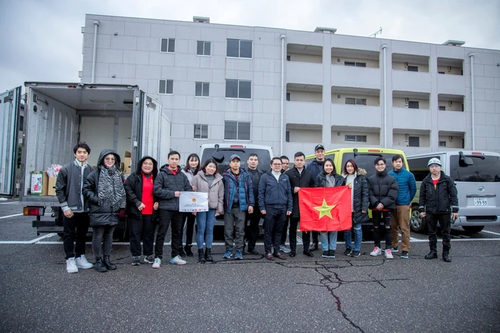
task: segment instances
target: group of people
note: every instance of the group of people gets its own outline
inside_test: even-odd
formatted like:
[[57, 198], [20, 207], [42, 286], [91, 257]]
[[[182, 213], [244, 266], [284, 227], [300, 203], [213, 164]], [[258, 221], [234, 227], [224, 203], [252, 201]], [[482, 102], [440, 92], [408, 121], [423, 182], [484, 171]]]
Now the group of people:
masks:
[[[286, 259], [285, 253], [294, 258], [297, 254], [297, 232], [300, 222], [299, 195], [301, 188], [347, 186], [351, 187], [352, 229], [344, 231], [345, 245], [344, 254], [353, 257], [361, 257], [362, 223], [369, 221], [368, 210], [372, 209], [374, 248], [370, 255], [377, 256], [383, 253], [387, 259], [392, 259], [394, 253], [399, 251], [399, 231], [401, 231], [401, 258], [409, 258], [410, 242], [409, 218], [411, 201], [416, 191], [416, 183], [412, 173], [403, 168], [404, 161], [401, 155], [392, 156], [392, 171], [386, 172], [386, 159], [379, 157], [374, 159], [375, 174], [366, 178], [366, 170], [359, 168], [353, 159], [348, 159], [338, 174], [332, 159], [325, 157], [324, 147], [320, 144], [315, 147], [315, 159], [305, 167], [305, 153], [297, 152], [294, 156], [294, 165], [290, 170], [287, 156], [273, 157], [267, 172], [259, 171], [259, 156], [253, 153], [248, 156], [246, 169], [242, 168], [240, 155], [234, 154], [229, 158], [229, 167], [220, 175], [217, 160], [209, 159], [202, 164], [197, 154], [188, 155], [184, 169], [180, 167], [180, 154], [176, 151], [169, 152], [166, 164], [159, 168], [156, 160], [148, 155], [141, 158], [135, 171], [123, 183], [120, 168], [120, 156], [111, 150], [103, 150], [99, 157], [96, 171], [86, 163], [91, 149], [86, 143], [79, 143], [74, 148], [75, 160], [62, 168], [57, 178], [56, 193], [63, 212], [64, 242], [67, 272], [74, 273], [81, 269], [95, 268], [99, 273], [117, 269], [110, 260], [113, 232], [119, 221], [120, 208], [126, 206], [133, 266], [141, 265], [141, 259], [156, 269], [162, 266], [165, 235], [171, 225], [171, 249], [170, 264], [181, 265], [187, 264], [182, 256], [193, 256], [192, 246], [194, 226], [196, 222], [196, 242], [199, 263], [213, 261], [212, 248], [215, 219], [220, 215], [224, 216], [225, 259], [242, 260], [245, 253], [258, 255], [256, 248], [260, 220], [264, 219], [264, 255], [267, 260]], [[450, 263], [450, 218], [458, 218], [458, 199], [454, 182], [440, 170], [441, 162], [435, 158], [429, 161], [430, 174], [422, 182], [420, 193], [420, 212], [428, 222], [430, 251], [426, 259], [437, 258], [436, 226], [439, 221], [443, 236], [443, 260]], [[302, 231], [303, 254], [312, 258], [321, 239], [322, 258], [334, 258], [337, 245], [337, 231], [306, 232]], [[196, 191], [208, 194], [208, 211], [191, 213], [179, 211], [179, 198], [182, 191]], [[85, 256], [85, 238], [90, 225], [93, 229], [92, 247], [95, 263], [91, 265]], [[385, 250], [381, 249], [381, 236], [385, 233]], [[186, 232], [186, 243], [183, 247], [184, 224]], [[289, 234], [289, 248], [284, 244]]]

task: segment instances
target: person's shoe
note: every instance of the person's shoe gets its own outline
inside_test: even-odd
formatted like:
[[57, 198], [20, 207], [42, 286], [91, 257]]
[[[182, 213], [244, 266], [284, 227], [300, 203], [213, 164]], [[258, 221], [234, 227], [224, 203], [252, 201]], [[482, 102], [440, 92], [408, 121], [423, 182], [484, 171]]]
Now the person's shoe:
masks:
[[393, 257], [391, 249], [387, 249], [383, 252], [385, 252], [385, 258], [388, 259], [393, 259]]
[[223, 256], [223, 259], [229, 259], [231, 258], [233, 254], [232, 253], [232, 249], [227, 249]]
[[93, 267], [93, 263], [92, 265], [86, 258], [85, 255], [81, 255], [80, 257], [75, 258], [75, 262], [77, 267], [81, 269], [89, 269]]
[[188, 257], [193, 257], [193, 253], [191, 249], [192, 245], [186, 245], [184, 248], [185, 252]]
[[322, 258], [328, 258], [329, 256], [329, 251], [323, 251]]
[[409, 255], [408, 251], [402, 251], [401, 255], [400, 257], [404, 259], [409, 259]]
[[304, 251], [303, 254], [309, 257], [314, 257], [314, 254], [312, 252], [308, 251]]
[[248, 250], [248, 254], [255, 255], [259, 255], [259, 252], [257, 251], [253, 248], [249, 248]]
[[280, 251], [286, 254], [289, 254], [291, 251], [291, 249], [287, 246], [284, 244], [282, 245], [280, 245]]
[[73, 257], [66, 259], [66, 269], [68, 273], [76, 273], [78, 272], [78, 268], [74, 257]]
[[238, 260], [242, 260], [243, 258], [242, 251], [240, 250], [236, 250], [235, 255], [235, 259]]
[[210, 248], [206, 248], [205, 253], [205, 260], [208, 262], [213, 262], [212, 251], [212, 249]]
[[335, 258], [335, 250], [328, 250], [328, 258], [333, 259]]
[[269, 253], [268, 252], [265, 256], [267, 260], [273, 260], [274, 259], [273, 254]]
[[155, 261], [155, 259], [153, 255], [147, 255], [149, 256], [145, 256], [144, 259], [144, 263], [146, 263], [153, 264]]
[[352, 254], [352, 249], [350, 248], [346, 248], [345, 252], [344, 250], [344, 255], [349, 256], [350, 256], [351, 252]]
[[132, 266], [139, 266], [140, 264], [140, 256], [133, 256], [132, 259]]
[[449, 257], [449, 253], [443, 253], [442, 257], [444, 262], [451, 262], [452, 260], [450, 256]]
[[379, 247], [375, 247], [373, 251], [370, 254], [370, 256], [378, 256], [382, 254], [382, 252], [380, 248]]
[[309, 248], [309, 251], [316, 251], [318, 248], [318, 243], [314, 242], [312, 243], [311, 244]]
[[181, 246], [179, 248], [179, 253], [178, 255], [182, 257], [185, 257], [186, 255], [186, 251], [185, 253], [184, 248], [181, 243]]
[[361, 256], [361, 252], [359, 251], [353, 251], [350, 256], [353, 257], [359, 257]]
[[398, 253], [398, 247], [392, 247], [392, 253]]
[[276, 253], [273, 253], [273, 257], [283, 260], [286, 260], [286, 257], [282, 254], [278, 252], [274, 252]]
[[177, 265], [185, 265], [186, 263], [186, 261], [185, 261], [178, 255], [174, 257], [171, 257], [170, 262], [170, 264]]
[[205, 257], [203, 249], [198, 249], [198, 262], [201, 263], [205, 263], [206, 260]]
[[107, 269], [110, 270], [116, 270], [117, 268], [117, 266], [113, 263], [110, 262], [110, 257], [108, 256], [104, 256], [103, 258], [103, 262]]
[[154, 260], [154, 264], [153, 262], [152, 268], [157, 269], [159, 269], [161, 266], [161, 262], [163, 261], [159, 258], [155, 258]]
[[295, 257], [296, 256], [296, 252], [295, 251], [291, 251], [289, 255], [291, 257]]
[[99, 272], [107, 272], [108, 270], [107, 268], [102, 261], [102, 258], [100, 257], [98, 258], [96, 258], [96, 263], [94, 265], [94, 269], [98, 271]]
[[437, 259], [438, 257], [437, 252], [433, 250], [431, 250], [425, 257], [425, 259]]

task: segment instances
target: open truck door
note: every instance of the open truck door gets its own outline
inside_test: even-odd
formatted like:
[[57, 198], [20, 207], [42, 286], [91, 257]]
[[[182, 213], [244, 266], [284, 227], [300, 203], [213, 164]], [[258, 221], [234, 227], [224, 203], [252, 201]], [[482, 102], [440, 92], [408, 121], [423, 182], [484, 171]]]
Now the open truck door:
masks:
[[18, 87], [0, 94], [0, 108], [1, 112], [0, 117], [0, 195], [10, 196], [14, 196], [16, 176], [18, 153], [18, 136], [20, 120], [20, 109], [21, 87]]

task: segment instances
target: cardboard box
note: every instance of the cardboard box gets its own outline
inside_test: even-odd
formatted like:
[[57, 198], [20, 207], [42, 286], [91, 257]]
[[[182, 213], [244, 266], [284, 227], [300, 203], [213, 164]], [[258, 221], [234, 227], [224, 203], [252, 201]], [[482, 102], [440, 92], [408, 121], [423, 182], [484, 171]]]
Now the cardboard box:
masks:
[[131, 153], [129, 151], [125, 151], [124, 158], [131, 157]]
[[131, 157], [125, 157], [124, 160], [123, 174], [130, 174], [131, 172]]
[[30, 189], [31, 195], [40, 196], [47, 195], [48, 181], [48, 177], [46, 172], [44, 171], [34, 171], [32, 172], [31, 173], [31, 184]]
[[55, 188], [57, 177], [48, 177], [48, 182], [47, 195], [50, 195], [55, 196], [56, 194]]

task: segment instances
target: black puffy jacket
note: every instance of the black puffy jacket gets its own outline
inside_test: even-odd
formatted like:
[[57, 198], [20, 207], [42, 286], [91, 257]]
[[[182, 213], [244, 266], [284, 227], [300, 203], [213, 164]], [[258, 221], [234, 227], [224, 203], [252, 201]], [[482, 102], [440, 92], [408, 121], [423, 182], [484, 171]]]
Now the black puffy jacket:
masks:
[[384, 171], [375, 173], [375, 174], [367, 178], [367, 180], [369, 187], [369, 194], [370, 208], [374, 209], [379, 203], [383, 204], [384, 208], [389, 209], [395, 209], [396, 207], [395, 202], [397, 198], [398, 194], [398, 187], [396, 179], [390, 175], [385, 169]]
[[[315, 180], [314, 187], [326, 187], [326, 174], [323, 170], [317, 176]], [[340, 186], [344, 186], [345, 184], [345, 178], [344, 178], [340, 175], [336, 173], [333, 174], [335, 181], [334, 187]]]
[[[157, 161], [153, 158], [149, 156], [145, 156], [138, 162], [137, 166], [136, 171], [130, 175], [127, 179], [124, 184], [127, 200], [126, 208], [126, 212], [127, 216], [132, 217], [138, 219], [142, 219], [142, 213], [138, 209], [142, 202], [143, 178], [141, 169], [144, 160], [149, 159], [153, 161], [153, 168], [152, 172], [153, 182], [156, 178], [158, 173]], [[153, 214], [155, 216], [157, 211], [154, 211]], [[154, 200], [155, 202], [158, 200]]]
[[419, 208], [420, 212], [433, 213], [458, 213], [459, 209], [458, 204], [458, 199], [456, 185], [452, 179], [441, 171], [441, 175], [435, 188], [430, 174], [424, 178], [421, 184], [419, 199]]
[[[367, 172], [363, 169], [359, 168], [356, 176], [354, 180], [352, 185], [353, 197], [353, 223], [357, 224], [360, 223], [367, 222], [369, 219], [368, 213], [369, 203], [369, 190], [368, 183], [365, 176]], [[347, 174], [342, 176], [347, 177]], [[362, 213], [363, 210], [366, 213]]]
[[186, 175], [181, 170], [178, 166], [176, 175], [168, 168], [168, 164], [165, 164], [160, 170], [154, 183], [154, 196], [158, 198], [159, 202], [159, 209], [164, 210], [168, 210], [179, 211], [179, 198], [174, 196], [176, 191], [192, 191], [191, 185]]

